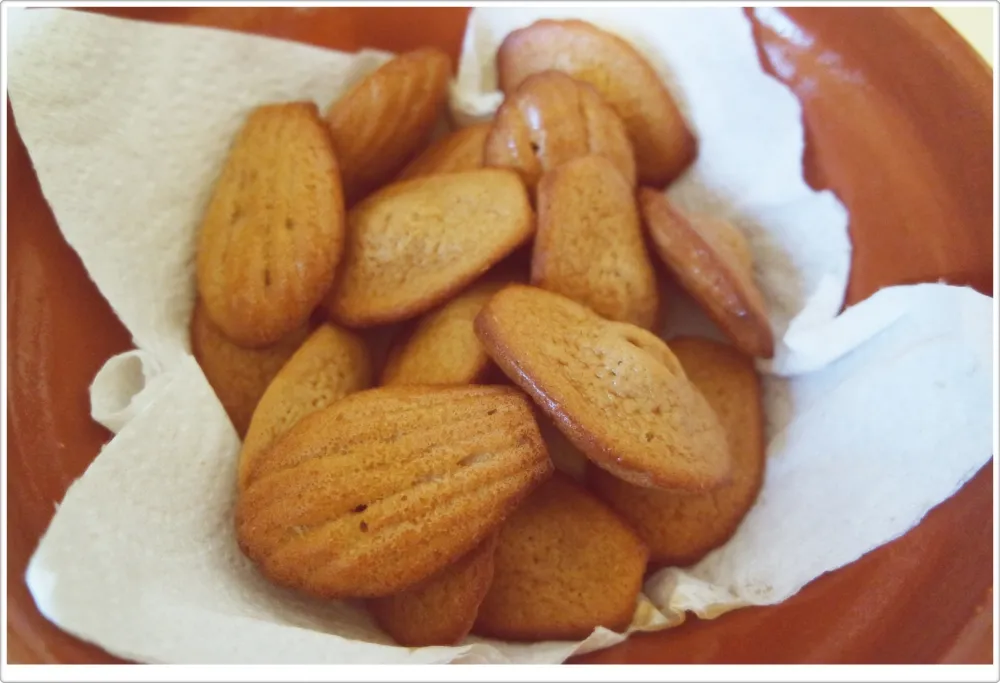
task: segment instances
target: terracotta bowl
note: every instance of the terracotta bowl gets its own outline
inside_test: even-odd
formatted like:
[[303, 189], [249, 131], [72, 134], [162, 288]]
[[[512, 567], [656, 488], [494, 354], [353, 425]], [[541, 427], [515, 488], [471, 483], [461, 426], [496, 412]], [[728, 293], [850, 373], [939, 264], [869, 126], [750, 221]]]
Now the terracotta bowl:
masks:
[[[883, 286], [943, 279], [992, 294], [991, 78], [988, 66], [930, 9], [786, 9], [786, 18], [799, 32], [776, 31], [750, 11], [762, 66], [788, 84], [804, 105], [807, 177], [815, 188], [831, 188], [850, 209], [854, 257], [847, 304], [862, 300]], [[26, 563], [70, 483], [82, 474], [110, 434], [90, 420], [87, 387], [106, 358], [130, 348], [130, 339], [58, 231], [8, 107], [9, 231], [8, 291], [9, 579], [7, 588], [9, 660], [21, 663], [109, 663], [117, 659], [59, 630], [38, 613], [23, 580]], [[710, 623], [693, 619], [672, 631], [635, 637], [618, 647], [581, 658], [585, 662], [854, 663], [991, 662], [992, 461], [955, 496], [931, 512], [916, 529], [843, 569], [821, 577], [781, 606], [736, 611]], [[434, 43], [457, 57], [468, 10], [460, 8], [372, 8], [295, 9], [203, 8], [114, 9], [113, 13], [139, 19], [212, 26], [278, 36], [344, 50], [372, 47], [400, 51]]]

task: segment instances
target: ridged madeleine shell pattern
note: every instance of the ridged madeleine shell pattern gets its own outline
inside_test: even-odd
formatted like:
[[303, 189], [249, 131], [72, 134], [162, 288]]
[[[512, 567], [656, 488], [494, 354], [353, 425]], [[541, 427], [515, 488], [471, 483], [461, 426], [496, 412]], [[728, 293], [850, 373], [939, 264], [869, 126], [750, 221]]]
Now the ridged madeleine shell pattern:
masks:
[[273, 582], [322, 598], [377, 597], [399, 592], [433, 575], [466, 553], [493, 532], [529, 491], [551, 474], [552, 467], [525, 395], [510, 387], [388, 387], [357, 393], [302, 420], [278, 443], [251, 463], [246, 486], [238, 501], [236, 529], [241, 548]]
[[358, 83], [332, 105], [326, 116], [341, 167], [345, 195], [351, 204], [391, 179], [426, 143], [443, 109], [451, 67], [449, 57], [439, 49], [425, 48], [403, 54], [391, 60]]
[[326, 407], [350, 394], [369, 388], [372, 383], [372, 360], [363, 340], [353, 332], [326, 322], [317, 328], [279, 370], [263, 393], [253, 413], [241, 449], [238, 471], [239, 488], [244, 488], [250, 463], [261, 453], [267, 450], [302, 418]]

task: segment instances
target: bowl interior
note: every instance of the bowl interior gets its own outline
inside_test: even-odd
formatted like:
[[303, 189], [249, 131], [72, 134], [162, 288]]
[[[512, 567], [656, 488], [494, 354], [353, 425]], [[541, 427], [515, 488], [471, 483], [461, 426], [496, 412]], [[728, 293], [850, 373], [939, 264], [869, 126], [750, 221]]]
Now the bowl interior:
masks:
[[[799, 8], [778, 11], [748, 10], [762, 66], [793, 89], [803, 105], [806, 128], [805, 176], [814, 187], [833, 190], [849, 208], [854, 251], [848, 305], [887, 285], [941, 280], [970, 285], [992, 296], [992, 90], [988, 66], [931, 9]], [[7, 589], [9, 661], [13, 663], [105, 663], [119, 660], [55, 627], [40, 615], [22, 580], [28, 560], [70, 483], [83, 472], [111, 435], [89, 418], [88, 386], [105, 359], [132, 346], [129, 336], [88, 278], [76, 254], [66, 244], [45, 201], [8, 105], [9, 148], [8, 271], [8, 445], [9, 580]], [[789, 663], [991, 662], [992, 460], [956, 495], [931, 512], [917, 528], [849, 566], [819, 578], [781, 606], [740, 610], [708, 623], [693, 618], [676, 630], [635, 636], [616, 648], [578, 658], [584, 662]], [[399, 51], [433, 43], [458, 59], [468, 8], [123, 8], [102, 11], [131, 18], [219, 27], [281, 37], [348, 51], [368, 47]]]

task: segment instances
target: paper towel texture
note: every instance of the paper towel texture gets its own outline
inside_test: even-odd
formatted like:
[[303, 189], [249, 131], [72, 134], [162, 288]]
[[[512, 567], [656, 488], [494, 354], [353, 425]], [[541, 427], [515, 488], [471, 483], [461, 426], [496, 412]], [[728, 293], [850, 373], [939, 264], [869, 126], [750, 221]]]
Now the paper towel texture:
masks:
[[[93, 417], [117, 434], [68, 492], [29, 566], [27, 583], [41, 611], [59, 626], [118, 655], [141, 661], [178, 663], [551, 662], [620, 642], [625, 636], [600, 629], [584, 641], [513, 644], [470, 638], [460, 647], [406, 649], [392, 645], [357, 604], [305, 600], [264, 582], [236, 547], [231, 524], [238, 439], [189, 350], [187, 327], [194, 294], [194, 237], [205, 203], [232, 136], [251, 107], [276, 100], [313, 100], [322, 108], [387, 57], [379, 53], [344, 54], [277, 40], [205, 29], [152, 25], [58, 10], [10, 10], [9, 90], [17, 125], [61, 230], [132, 335], [138, 349], [109, 360], [91, 385]], [[779, 603], [811, 580], [904, 533], [990, 459], [992, 417], [991, 301], [968, 289], [931, 285], [890, 288], [839, 315], [851, 263], [846, 211], [832, 194], [814, 192], [803, 182], [801, 112], [796, 98], [759, 68], [749, 25], [738, 8], [548, 8], [477, 8], [471, 16], [451, 103], [458, 121], [488, 118], [499, 102], [492, 59], [505, 34], [542, 16], [587, 18], [634, 41], [662, 73], [700, 140], [699, 161], [668, 193], [682, 207], [727, 216], [748, 233], [778, 342], [775, 360], [764, 364], [769, 464], [760, 498], [731, 541], [690, 569], [665, 569], [649, 579], [632, 628], [652, 631], [682, 622], [685, 610], [710, 618], [744, 605]], [[691, 302], [675, 291], [666, 335], [697, 330], [717, 334]]]

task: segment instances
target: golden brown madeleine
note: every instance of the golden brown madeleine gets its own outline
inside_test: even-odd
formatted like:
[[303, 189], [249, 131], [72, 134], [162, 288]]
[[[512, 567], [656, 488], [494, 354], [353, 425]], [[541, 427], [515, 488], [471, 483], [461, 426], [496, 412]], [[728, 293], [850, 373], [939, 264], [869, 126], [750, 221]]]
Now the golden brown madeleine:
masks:
[[590, 482], [596, 494], [601, 498], [638, 532], [650, 549], [652, 563], [685, 566], [698, 561], [708, 552], [726, 542], [752, 505], [761, 486], [765, 464], [764, 420], [759, 381], [752, 359], [729, 346], [705, 339], [687, 338], [672, 340], [670, 346], [682, 364], [689, 379], [699, 389], [716, 413], [725, 430], [733, 458], [732, 483], [704, 495], [679, 495], [657, 490], [637, 487], [617, 479], [599, 468], [591, 467], [589, 473]]
[[298, 348], [309, 333], [308, 325], [302, 325], [276, 344], [258, 349], [246, 349], [231, 342], [209, 320], [199, 299], [194, 306], [190, 328], [192, 350], [195, 357], [241, 438], [246, 432], [256, 405], [272, 380], [284, 364]]
[[526, 495], [553, 472], [527, 398], [514, 388], [469, 386], [465, 387], [387, 387], [356, 393], [304, 418], [272, 446], [250, 462], [246, 485], [237, 502], [236, 533], [241, 548], [271, 581], [321, 598], [382, 597], [410, 588], [452, 564], [492, 534]]
[[641, 212], [656, 252], [678, 282], [704, 309], [740, 350], [749, 355], [762, 358], [773, 358], [774, 341], [766, 306], [754, 279], [752, 257], [748, 244], [740, 230], [725, 220], [704, 216], [686, 216], [674, 207], [662, 193], [642, 187], [638, 195]]
[[648, 553], [640, 538], [606, 506], [564, 474], [557, 473], [525, 500], [502, 528], [494, 557], [494, 579], [480, 607], [473, 630], [476, 635], [516, 641], [554, 640], [575, 640], [585, 638], [598, 626], [622, 632], [631, 621], [642, 584]]
[[329, 406], [347, 395], [370, 387], [372, 382], [372, 368], [368, 351], [361, 338], [354, 333], [331, 324], [324, 324], [316, 329], [280, 370], [266, 389], [255, 410], [241, 450], [239, 469], [240, 489], [244, 486], [249, 464], [306, 415]]
[[331, 286], [344, 243], [344, 210], [338, 170], [329, 135], [313, 103], [293, 103], [263, 106], [253, 111], [236, 137], [212, 195], [200, 231], [197, 252], [197, 284], [207, 315], [225, 336], [241, 346], [260, 347], [277, 343], [303, 325]]
[[729, 481], [732, 463], [723, 430], [709, 404], [688, 379], [667, 345], [652, 333], [629, 324], [607, 321], [587, 308], [563, 296], [532, 287], [510, 285], [491, 298], [475, 321], [476, 332], [493, 361], [540, 406], [573, 444], [593, 463], [636, 485], [697, 493], [714, 489]]
[[619, 170], [632, 188], [636, 182], [636, 167], [632, 148], [623, 122], [615, 112], [589, 84], [574, 79], [558, 71], [547, 71], [527, 77], [499, 108], [485, 145], [485, 162], [488, 166], [513, 168], [519, 172], [529, 189], [534, 189], [543, 173], [575, 158], [590, 154], [604, 156]]
[[483, 123], [466, 127], [453, 132], [435, 142], [404, 168], [398, 179], [402, 180], [427, 175], [475, 170], [484, 167], [484, 147], [486, 138], [492, 127], [492, 123]]
[[587, 306], [607, 319], [628, 322], [650, 330], [656, 325], [659, 307], [659, 291], [655, 273], [645, 243], [632, 189], [610, 161], [601, 156], [586, 156], [572, 160], [547, 173], [539, 183], [537, 198], [538, 217], [532, 264], [532, 284], [568, 297]]
[[476, 316], [491, 296], [505, 286], [505, 281], [487, 279], [478, 283], [447, 303], [424, 316], [410, 334], [391, 349], [381, 377], [381, 385], [418, 384], [434, 385], [451, 384], [470, 384], [480, 382], [491, 365], [491, 361], [476, 336], [473, 323]]
[[524, 186], [515, 172], [499, 169], [480, 170], [422, 177], [389, 185], [371, 196], [350, 211], [348, 237], [341, 273], [326, 303], [334, 320], [352, 327], [368, 327], [413, 318], [446, 301], [474, 281], [534, 234], [534, 218]]
[[634, 149], [639, 183], [661, 188], [678, 177], [696, 157], [696, 142], [673, 99], [655, 70], [641, 54], [628, 42], [585, 21], [545, 19], [509, 34], [498, 49], [497, 62], [500, 88], [509, 96], [531, 75], [551, 69], [557, 69], [592, 85], [623, 120]]
[[497, 537], [495, 533], [456, 562], [418, 585], [395, 595], [369, 600], [367, 606], [377, 624], [400, 645], [411, 647], [455, 645], [465, 638], [471, 630], [480, 606], [492, 581], [494, 567], [493, 558]]
[[353, 203], [395, 176], [427, 142], [444, 107], [451, 70], [450, 60], [445, 53], [435, 48], [423, 48], [397, 56], [356, 84], [329, 108], [326, 117], [340, 164], [345, 195], [349, 203]]

